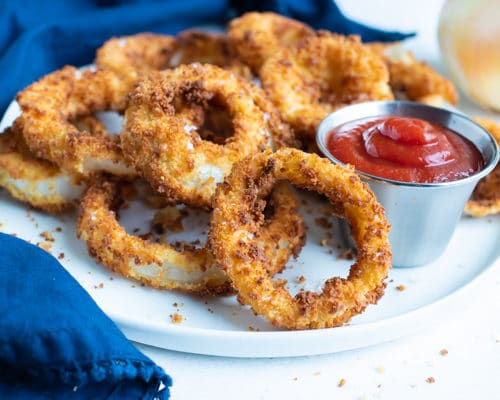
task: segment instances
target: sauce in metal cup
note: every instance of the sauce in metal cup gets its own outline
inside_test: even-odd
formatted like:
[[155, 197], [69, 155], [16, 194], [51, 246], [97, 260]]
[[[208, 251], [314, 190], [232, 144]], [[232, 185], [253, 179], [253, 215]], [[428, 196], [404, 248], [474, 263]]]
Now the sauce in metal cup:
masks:
[[444, 252], [462, 214], [465, 205], [478, 181], [492, 171], [498, 161], [499, 151], [496, 142], [487, 131], [466, 116], [451, 111], [417, 103], [401, 101], [391, 101], [389, 102], [369, 102], [356, 104], [339, 109], [328, 116], [319, 125], [316, 138], [319, 149], [335, 164], [344, 164], [329, 152], [326, 145], [328, 136], [332, 129], [351, 121], [363, 118], [393, 115], [419, 118], [448, 128], [472, 142], [479, 151], [484, 161], [484, 168], [465, 178], [446, 182], [428, 183], [404, 182], [380, 177], [357, 171], [364, 181], [368, 183], [379, 201], [386, 210], [386, 215], [391, 226], [390, 241], [393, 254], [393, 264], [397, 267], [410, 267], [426, 264], [434, 260]]

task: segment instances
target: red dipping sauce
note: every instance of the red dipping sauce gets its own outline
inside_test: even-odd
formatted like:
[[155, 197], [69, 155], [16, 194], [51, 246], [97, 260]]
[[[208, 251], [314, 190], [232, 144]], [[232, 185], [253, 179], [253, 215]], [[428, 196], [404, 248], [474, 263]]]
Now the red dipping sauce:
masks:
[[358, 170], [375, 176], [398, 181], [422, 183], [432, 183], [452, 181], [470, 176], [484, 167], [484, 160], [477, 148], [469, 141], [456, 133], [440, 125], [416, 118], [396, 116], [366, 118], [346, 123], [335, 128], [327, 135], [326, 146], [329, 152], [341, 162], [351, 164]]

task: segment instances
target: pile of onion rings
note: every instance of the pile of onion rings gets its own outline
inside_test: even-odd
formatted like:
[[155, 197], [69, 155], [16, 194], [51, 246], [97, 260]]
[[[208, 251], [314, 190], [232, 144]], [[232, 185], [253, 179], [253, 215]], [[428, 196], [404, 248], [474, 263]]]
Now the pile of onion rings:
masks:
[[[239, 301], [280, 328], [303, 329], [332, 327], [344, 324], [382, 296], [391, 262], [387, 221], [372, 192], [349, 167], [334, 166], [327, 160], [299, 149], [316, 152], [313, 136], [321, 119], [335, 109], [354, 102], [399, 98], [440, 105], [457, 102], [456, 91], [451, 83], [428, 66], [393, 44], [363, 44], [358, 37], [317, 31], [300, 22], [272, 13], [248, 13], [228, 23], [227, 33], [211, 33], [195, 30], [182, 31], [175, 36], [145, 33], [109, 39], [97, 51], [93, 67], [83, 69], [67, 66], [46, 76], [21, 91], [17, 97], [22, 114], [0, 137], [0, 185], [16, 198], [44, 211], [55, 213], [79, 203], [77, 235], [86, 244], [90, 255], [98, 262], [116, 273], [156, 288], [214, 295], [237, 293]], [[333, 209], [333, 213], [348, 220], [359, 253], [346, 278], [336, 277], [326, 280], [322, 293], [300, 291], [295, 297], [286, 290], [284, 281], [272, 278], [283, 269], [291, 256], [297, 256], [304, 244], [306, 227], [297, 209], [299, 200], [286, 182], [322, 195]], [[160, 207], [166, 213], [185, 206], [207, 210], [211, 215], [207, 245], [177, 247], [171, 243], [157, 243], [126, 231], [119, 219], [120, 204], [129, 201], [132, 194], [150, 207]], [[465, 212], [476, 217], [500, 212], [498, 166], [477, 188]], [[108, 110], [122, 118], [120, 132], [109, 132], [97, 115]], [[487, 119], [478, 121], [499, 140], [499, 127]]]

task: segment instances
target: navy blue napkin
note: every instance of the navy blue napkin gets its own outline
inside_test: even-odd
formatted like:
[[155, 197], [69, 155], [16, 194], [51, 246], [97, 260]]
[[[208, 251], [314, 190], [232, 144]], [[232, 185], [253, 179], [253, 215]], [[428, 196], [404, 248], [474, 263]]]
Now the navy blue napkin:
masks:
[[42, 76], [67, 64], [78, 66], [93, 62], [96, 49], [106, 40], [112, 36], [132, 34], [143, 31], [174, 34], [183, 29], [211, 24], [224, 25], [229, 19], [249, 10], [274, 11], [305, 22], [317, 29], [326, 29], [345, 34], [353, 33], [361, 35], [364, 41], [388, 41], [401, 40], [413, 35], [372, 29], [346, 18], [332, 0], [305, 1], [301, 0], [263, 0], [257, 1], [213, 0], [124, 0], [33, 0], [28, 2], [16, 0], [2, 0], [0, 4], [0, 111], [1, 114], [18, 91]]
[[102, 312], [88, 294], [66, 271], [55, 258], [39, 248], [15, 237], [0, 233], [0, 399], [120, 399], [168, 399], [171, 378], [130, 343], [107, 316]]

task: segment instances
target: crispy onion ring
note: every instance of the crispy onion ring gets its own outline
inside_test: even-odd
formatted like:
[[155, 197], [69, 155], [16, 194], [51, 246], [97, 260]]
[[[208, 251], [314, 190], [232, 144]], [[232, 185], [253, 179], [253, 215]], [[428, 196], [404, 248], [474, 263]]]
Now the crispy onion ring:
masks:
[[25, 202], [38, 209], [51, 213], [58, 213], [76, 204], [84, 190], [84, 183], [76, 179], [69, 174], [62, 171], [51, 163], [36, 158], [29, 150], [19, 129], [20, 119], [0, 135], [0, 186], [4, 188], [16, 199]]
[[[112, 38], [105, 42], [97, 51], [94, 63], [99, 70], [108, 70], [114, 72], [121, 80], [122, 99], [125, 101], [126, 95], [130, 92], [137, 81], [142, 76], [152, 71], [156, 71], [168, 68], [172, 56], [177, 50], [177, 45], [174, 37], [167, 35], [148, 33], [143, 33], [132, 35]], [[124, 104], [120, 104], [120, 108], [124, 108]]]
[[[209, 244], [216, 260], [228, 275], [238, 293], [239, 302], [250, 306], [255, 313], [266, 317], [273, 325], [293, 329], [325, 328], [341, 325], [365, 309], [368, 304], [376, 303], [383, 293], [392, 258], [388, 238], [389, 227], [382, 208], [366, 184], [362, 182], [352, 169], [337, 166], [319, 156], [289, 148], [260, 154], [236, 164], [232, 172], [218, 188], [214, 200], [214, 207], [209, 234]], [[347, 218], [358, 250], [357, 262], [352, 265], [347, 279], [335, 277], [326, 281], [321, 294], [301, 291], [294, 298], [286, 289], [283, 282], [273, 282], [264, 267], [265, 261], [247, 236], [258, 229], [262, 218], [263, 198], [278, 180], [289, 180], [292, 184], [325, 195], [333, 206], [336, 213]]]
[[126, 165], [123, 159], [118, 135], [93, 135], [86, 131], [81, 132], [71, 121], [91, 115], [96, 111], [115, 110], [121, 101], [121, 91], [117, 88], [120, 84], [116, 76], [111, 71], [94, 71], [88, 70], [80, 71], [69, 65], [44, 77], [18, 94], [17, 100], [22, 110], [23, 122], [23, 135], [30, 149], [36, 156], [54, 163], [64, 170], [76, 174], [86, 175], [98, 171], [104, 171], [123, 176], [135, 175], [135, 171]]
[[[162, 71], [140, 82], [130, 96], [129, 105], [125, 114], [124, 131], [121, 136], [124, 154], [141, 175], [160, 193], [190, 205], [208, 207], [216, 186], [230, 171], [233, 164], [244, 157], [261, 151], [270, 146], [272, 138], [265, 114], [256, 103], [250, 88], [250, 83], [219, 67], [195, 63], [188, 65], [183, 65], [173, 70]], [[197, 131], [198, 127], [192, 124], [182, 117], [176, 108], [174, 100], [180, 98], [185, 100], [190, 104], [205, 107], [211, 102], [226, 109], [232, 121], [233, 135], [225, 140], [224, 145], [203, 140]]]
[[262, 67], [260, 73], [263, 87], [280, 112], [283, 119], [301, 136], [308, 140], [312, 139], [321, 120], [329, 113], [338, 108], [349, 104], [363, 101], [392, 99], [392, 94], [388, 84], [389, 76], [385, 64], [361, 44], [358, 37], [338, 35], [320, 31], [317, 36], [306, 38], [295, 48], [284, 49], [269, 58]]
[[191, 29], [180, 32], [176, 37], [177, 50], [170, 58], [169, 65], [172, 69], [183, 64], [190, 64], [195, 62], [215, 65], [228, 70], [242, 77], [249, 79], [253, 76], [248, 66], [239, 60], [229, 45], [227, 36], [219, 33], [210, 33], [194, 29]]
[[458, 102], [458, 95], [453, 83], [441, 75], [426, 63], [418, 61], [410, 51], [406, 50], [398, 43], [385, 44], [383, 43], [370, 43], [365, 45], [383, 59], [389, 70], [389, 83], [396, 99], [416, 101], [432, 105], [438, 105], [444, 101], [455, 106]]
[[[225, 274], [216, 265], [210, 252], [205, 248], [185, 248], [182, 252], [167, 244], [151, 243], [127, 233], [117, 220], [115, 211], [111, 208], [120, 201], [120, 185], [111, 181], [96, 181], [89, 188], [82, 199], [78, 224], [78, 237], [86, 242], [90, 255], [105, 266], [118, 273], [157, 288], [168, 289], [176, 289], [203, 294], [224, 294], [231, 291], [231, 285]], [[271, 194], [272, 214], [263, 227], [255, 233], [251, 240], [255, 247], [266, 260], [267, 272], [272, 276], [283, 269], [290, 256], [298, 254], [304, 242], [305, 232], [302, 218], [297, 211], [298, 203], [290, 188], [283, 183]]]
[[255, 12], [245, 14], [238, 18], [232, 20], [228, 26], [228, 35], [229, 41], [233, 49], [244, 63], [250, 66], [257, 75], [260, 69], [266, 60], [277, 51], [284, 47], [290, 47], [295, 46], [298, 41], [306, 37], [314, 36], [314, 30], [301, 22], [281, 16], [281, 15], [269, 12], [260, 13]]
[[[499, 163], [492, 172], [482, 179], [479, 182], [473, 192], [471, 198], [467, 203], [465, 209], [465, 213], [474, 217], [481, 217], [500, 213], [500, 165]], [[484, 127], [494, 137], [500, 147], [500, 125], [488, 118], [474, 118], [474, 121]]]

